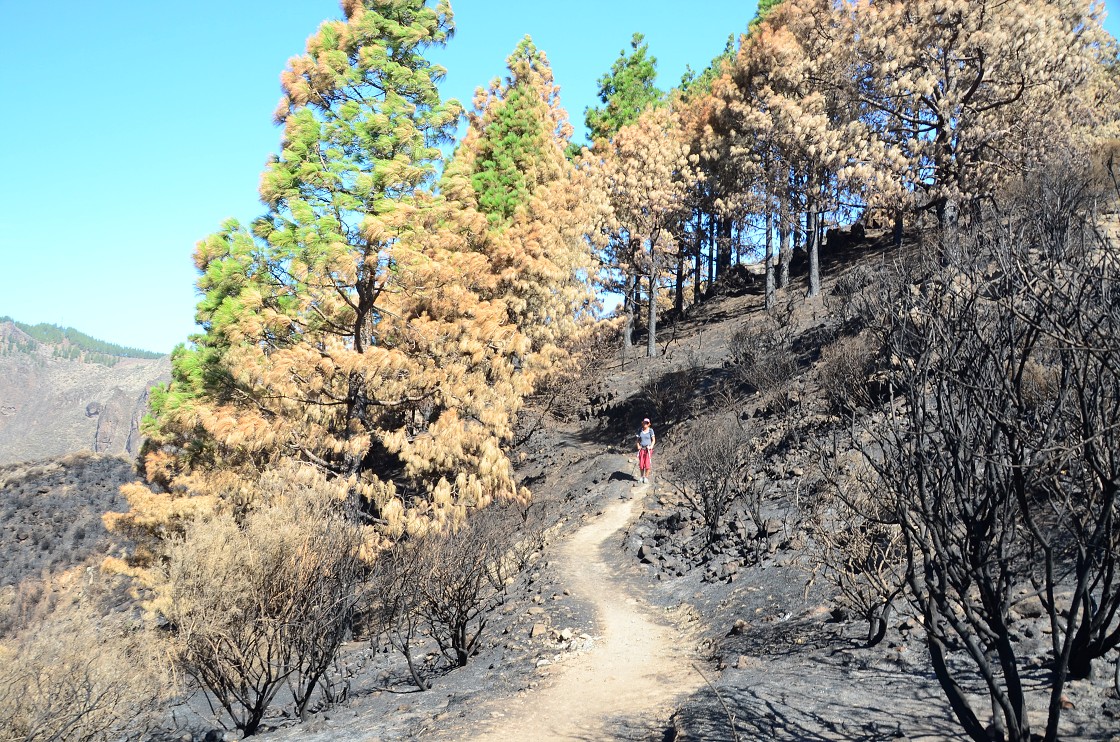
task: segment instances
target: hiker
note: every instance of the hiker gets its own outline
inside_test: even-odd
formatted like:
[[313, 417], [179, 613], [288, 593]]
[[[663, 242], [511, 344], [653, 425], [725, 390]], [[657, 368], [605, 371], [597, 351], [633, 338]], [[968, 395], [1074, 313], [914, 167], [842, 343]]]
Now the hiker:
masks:
[[642, 422], [642, 427], [636, 436], [637, 440], [638, 454], [638, 466], [642, 483], [647, 483], [650, 472], [652, 463], [652, 450], [656, 442], [656, 438], [655, 433], [650, 424], [649, 418], [644, 418]]

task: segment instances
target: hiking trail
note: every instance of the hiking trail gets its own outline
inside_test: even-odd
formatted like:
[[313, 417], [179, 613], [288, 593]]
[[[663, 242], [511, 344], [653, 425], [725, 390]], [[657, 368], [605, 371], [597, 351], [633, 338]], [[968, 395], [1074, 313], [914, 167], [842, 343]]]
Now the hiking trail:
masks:
[[617, 738], [616, 725], [667, 721], [675, 700], [696, 690], [704, 681], [692, 667], [692, 643], [688, 636], [666, 622], [636, 597], [627, 575], [610, 566], [602, 553], [609, 541], [637, 515], [652, 486], [645, 484], [635, 487], [619, 486], [623, 500], [617, 498], [602, 513], [577, 530], [557, 551], [555, 563], [561, 582], [574, 598], [593, 606], [596, 615], [595, 644], [590, 651], [549, 667], [548, 676], [539, 687], [501, 705], [501, 715], [470, 739], [485, 742], [505, 740], [583, 740]]

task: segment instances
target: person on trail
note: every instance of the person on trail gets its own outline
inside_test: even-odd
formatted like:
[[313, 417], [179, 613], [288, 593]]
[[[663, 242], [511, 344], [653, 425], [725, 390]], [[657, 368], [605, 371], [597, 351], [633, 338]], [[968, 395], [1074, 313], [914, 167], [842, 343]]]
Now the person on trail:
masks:
[[652, 450], [656, 442], [656, 437], [654, 431], [651, 426], [649, 418], [645, 418], [642, 423], [642, 427], [636, 436], [637, 440], [638, 456], [638, 465], [642, 484], [648, 482], [648, 478], [650, 473], [652, 462]]

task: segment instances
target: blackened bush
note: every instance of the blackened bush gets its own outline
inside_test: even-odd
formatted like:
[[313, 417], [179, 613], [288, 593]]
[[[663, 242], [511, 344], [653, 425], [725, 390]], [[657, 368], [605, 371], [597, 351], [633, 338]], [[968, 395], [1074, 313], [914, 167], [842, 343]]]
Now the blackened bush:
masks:
[[848, 414], [860, 408], [867, 408], [872, 404], [873, 396], [870, 390], [871, 376], [875, 368], [876, 353], [870, 340], [864, 335], [853, 337], [844, 337], [822, 349], [818, 369], [818, 376], [823, 399], [829, 410], [837, 414]]
[[543, 546], [544, 518], [539, 508], [497, 503], [473, 513], [456, 528], [403, 540], [376, 560], [369, 612], [371, 639], [383, 638], [404, 656], [415, 684], [423, 691], [431, 687], [413, 655], [414, 645], [424, 632], [436, 642], [444, 658], [453, 666], [465, 666], [478, 650], [492, 611], [504, 602], [508, 586], [529, 562], [530, 555]]
[[174, 629], [180, 646], [179, 661], [184, 671], [196, 680], [247, 736], [254, 734], [277, 694], [286, 684], [295, 699], [296, 712], [304, 716], [316, 692], [323, 683], [359, 607], [366, 569], [360, 556], [363, 546], [362, 532], [339, 511], [347, 489], [344, 482], [328, 481], [312, 468], [289, 464], [262, 476], [260, 487], [264, 508], [249, 513], [241, 524], [228, 514], [193, 523], [169, 550], [165, 600], [158, 604]]
[[[744, 473], [748, 467], [749, 449], [744, 440], [743, 431], [734, 423], [724, 421], [698, 426], [671, 454], [667, 478], [681, 496], [689, 509], [700, 517], [705, 527], [706, 544], [710, 546], [716, 542], [726, 517], [744, 491]], [[752, 516], [761, 529], [760, 517], [752, 511]]]
[[769, 314], [755, 319], [735, 332], [730, 343], [731, 359], [735, 365], [737, 376], [741, 382], [761, 392], [781, 391], [798, 371], [798, 361], [792, 349], [792, 332], [789, 324]]
[[663, 424], [672, 424], [685, 418], [691, 413], [701, 376], [694, 368], [682, 368], [658, 375], [652, 370], [647, 373], [642, 385], [640, 395], [648, 414]]
[[864, 263], [860, 263], [843, 272], [836, 280], [830, 293], [826, 298], [826, 304], [838, 315], [845, 325], [854, 324], [857, 329], [865, 325], [868, 318], [864, 310], [865, 300], [869, 288], [878, 280], [874, 268]]

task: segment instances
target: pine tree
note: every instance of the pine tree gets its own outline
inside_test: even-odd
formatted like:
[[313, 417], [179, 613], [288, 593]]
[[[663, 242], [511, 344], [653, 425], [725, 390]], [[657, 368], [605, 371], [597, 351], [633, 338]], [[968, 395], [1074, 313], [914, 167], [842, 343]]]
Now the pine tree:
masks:
[[754, 32], [762, 22], [766, 20], [773, 9], [784, 1], [782, 0], [760, 0], [757, 4], [756, 14], [749, 24], [750, 31]]
[[475, 111], [469, 117], [471, 127], [456, 158], [458, 166], [470, 168], [470, 182], [477, 198], [478, 207], [493, 222], [510, 223], [518, 206], [526, 205], [530, 195], [538, 186], [556, 179], [565, 165], [554, 157], [555, 145], [569, 142], [571, 129], [566, 114], [559, 106], [559, 97], [546, 56], [525, 36], [507, 60], [509, 74], [504, 81], [495, 80], [487, 91], [478, 90]]
[[712, 89], [730, 70], [737, 56], [739, 39], [730, 35], [723, 50], [699, 75], [688, 69], [679, 88], [673, 92], [673, 104], [690, 147], [690, 161], [696, 175], [690, 200], [693, 208], [688, 239], [693, 249], [679, 251], [675, 308], [678, 313], [684, 310], [683, 292], [686, 255], [690, 252], [693, 259], [693, 281], [694, 301], [700, 301], [700, 288], [704, 280], [702, 268], [706, 248], [708, 262], [707, 284], [712, 285], [719, 274], [731, 268], [732, 248], [730, 237], [736, 223], [741, 224], [745, 221], [747, 213], [745, 196], [750, 194], [749, 182], [755, 175], [741, 168], [741, 161], [724, 148], [728, 139], [715, 136], [712, 125], [715, 113]]
[[573, 133], [546, 55], [526, 36], [507, 59], [508, 75], [476, 93], [475, 110], [468, 115], [469, 127], [443, 178], [441, 189], [464, 210], [477, 209], [490, 221], [485, 246], [491, 265], [499, 277], [495, 290], [486, 297], [505, 301], [512, 321], [532, 340], [532, 353], [522, 359], [524, 372], [538, 375], [550, 372], [567, 359], [564, 347], [574, 340], [592, 299], [590, 283], [591, 257], [586, 237], [594, 208], [586, 175], [578, 171], [564, 154]]
[[[632, 319], [641, 277], [647, 277], [647, 299], [648, 321], [647, 356], [657, 356], [656, 339], [657, 306], [660, 282], [664, 271], [679, 248], [677, 239], [693, 177], [688, 164], [688, 146], [676, 115], [669, 108], [654, 108], [643, 113], [634, 124], [622, 127], [608, 145], [589, 153], [591, 170], [599, 188], [611, 206], [605, 230], [612, 237], [614, 267], [623, 272], [630, 295], [627, 307]], [[603, 153], [595, 157], [601, 148]]]
[[917, 207], [935, 209], [941, 223], [950, 225], [959, 209], [991, 194], [996, 186], [1039, 158], [1059, 121], [1093, 127], [1101, 118], [1085, 92], [1097, 70], [1112, 63], [1114, 47], [1101, 27], [1098, 7], [1084, 0], [942, 2], [926, 0], [919, 2], [861, 2], [851, 5], [845, 18], [846, 36], [836, 41], [856, 54], [861, 72], [856, 93], [878, 137], [901, 152], [907, 166], [899, 172]]
[[609, 139], [624, 126], [634, 123], [645, 109], [664, 104], [665, 94], [655, 86], [656, 72], [656, 58], [649, 55], [649, 50], [642, 34], [636, 32], [631, 39], [631, 52], [620, 51], [619, 57], [612, 65], [611, 70], [598, 80], [598, 95], [603, 107], [587, 108], [585, 121], [592, 143]]

